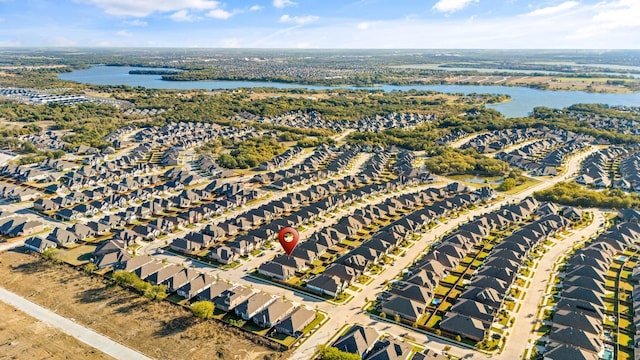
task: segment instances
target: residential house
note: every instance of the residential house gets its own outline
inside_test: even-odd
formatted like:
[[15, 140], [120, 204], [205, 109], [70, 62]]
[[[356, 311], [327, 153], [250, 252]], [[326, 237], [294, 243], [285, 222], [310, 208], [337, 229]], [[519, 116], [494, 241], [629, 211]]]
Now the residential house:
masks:
[[290, 336], [297, 337], [303, 335], [303, 329], [313, 321], [316, 317], [316, 311], [310, 310], [303, 306], [302, 306], [295, 309], [291, 314], [281, 321], [275, 325], [275, 332], [282, 333]]
[[292, 303], [279, 298], [271, 303], [264, 309], [254, 316], [252, 317], [252, 321], [257, 325], [264, 328], [270, 328], [274, 326], [283, 320], [294, 310], [294, 306]]

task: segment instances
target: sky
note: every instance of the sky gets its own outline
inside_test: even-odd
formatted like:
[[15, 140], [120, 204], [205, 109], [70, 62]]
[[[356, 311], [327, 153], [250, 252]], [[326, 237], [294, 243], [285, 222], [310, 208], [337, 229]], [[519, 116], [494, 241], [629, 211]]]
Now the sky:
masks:
[[42, 0], [0, 0], [0, 47], [50, 46], [55, 47], [181, 47], [218, 48], [325, 48], [502, 49], [640, 49], [640, 0], [335, 0]]

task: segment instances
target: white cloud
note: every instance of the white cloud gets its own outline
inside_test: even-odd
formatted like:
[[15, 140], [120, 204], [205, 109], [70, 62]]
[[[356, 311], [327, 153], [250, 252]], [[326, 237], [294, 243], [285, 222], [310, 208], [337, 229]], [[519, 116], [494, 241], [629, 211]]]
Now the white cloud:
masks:
[[469, 5], [473, 3], [478, 3], [480, 0], [439, 0], [432, 8], [437, 11], [445, 13], [452, 13], [463, 9]]
[[170, 18], [171, 20], [179, 22], [187, 22], [192, 21], [194, 20], [193, 15], [192, 15], [186, 10], [179, 10], [171, 15]]
[[149, 24], [145, 21], [139, 20], [140, 19], [135, 19], [131, 21], [124, 21], [124, 24], [130, 26], [136, 26], [143, 27], [148, 25]]
[[233, 13], [222, 9], [215, 9], [208, 12], [206, 16], [217, 19], [221, 19], [223, 20], [228, 19], [234, 15]]
[[124, 37], [131, 37], [133, 34], [126, 30], [121, 30], [117, 32], [116, 35]]
[[591, 15], [582, 26], [577, 28], [569, 37], [573, 39], [589, 39], [595, 37], [600, 37], [611, 32], [620, 31], [631, 31], [631, 36], [628, 40], [640, 38], [639, 28], [640, 24], [638, 20], [640, 17], [640, 2], [633, 0], [617, 0], [615, 1], [603, 1], [589, 7], [584, 7]]
[[367, 30], [373, 26], [375, 24], [371, 22], [362, 22], [357, 24], [357, 29], [360, 30]]
[[558, 5], [537, 9], [529, 13], [528, 15], [533, 16], [546, 16], [553, 15], [564, 12], [573, 8], [577, 7], [580, 3], [576, 1], [567, 1]]
[[249, 8], [250, 11], [259, 11], [263, 9], [264, 7], [260, 5], [254, 5]]
[[294, 23], [300, 25], [301, 25], [317, 21], [320, 17], [311, 15], [305, 16], [290, 16], [286, 14], [280, 17], [279, 22], [284, 23]]
[[636, 0], [617, 0], [619, 1], [601, 2], [595, 5], [596, 14], [593, 18], [594, 22], [608, 24], [609, 27], [640, 27], [640, 2]]
[[286, 7], [291, 6], [297, 5], [297, 3], [293, 1], [289, 0], [273, 0], [272, 4], [273, 4], [274, 7], [281, 9]]
[[94, 5], [102, 9], [108, 14], [118, 16], [145, 17], [153, 13], [160, 12], [172, 12], [186, 10], [210, 10], [217, 9], [220, 4], [218, 1], [210, 0], [75, 0], [78, 2], [86, 3]]

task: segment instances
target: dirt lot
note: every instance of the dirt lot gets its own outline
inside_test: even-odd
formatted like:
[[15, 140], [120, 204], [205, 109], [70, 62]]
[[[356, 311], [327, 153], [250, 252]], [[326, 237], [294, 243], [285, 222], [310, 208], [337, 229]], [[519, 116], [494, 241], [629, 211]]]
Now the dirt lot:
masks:
[[[107, 284], [99, 277], [93, 278], [65, 265], [54, 265], [43, 260], [37, 256], [14, 251], [0, 253], [0, 286], [17, 293], [68, 318], [73, 318], [78, 322], [154, 358], [161, 359], [224, 359], [252, 360], [285, 359], [286, 355], [257, 344], [261, 339], [250, 340], [244, 333], [212, 321], [198, 321], [188, 311], [166, 302], [152, 302], [135, 294]], [[89, 348], [62, 334], [57, 335], [49, 329], [47, 338], [37, 331], [37, 327], [47, 327], [36, 320], [31, 319], [33, 326], [27, 325], [21, 331], [7, 327], [4, 320], [5, 308], [0, 308], [3, 319], [0, 331], [0, 359], [4, 359], [8, 342], [15, 343], [26, 348], [33, 347], [33, 356], [23, 356], [20, 352], [14, 356], [21, 358], [103, 359], [109, 357], [97, 351], [93, 352]], [[49, 337], [55, 338], [57, 342], [45, 346]], [[28, 321], [23, 314], [15, 321]]]
[[46, 324], [35, 319], [20, 311], [0, 302], [0, 314], [2, 314], [2, 321], [0, 325], [0, 359], [63, 359], [67, 358], [82, 359], [112, 359], [112, 358]]

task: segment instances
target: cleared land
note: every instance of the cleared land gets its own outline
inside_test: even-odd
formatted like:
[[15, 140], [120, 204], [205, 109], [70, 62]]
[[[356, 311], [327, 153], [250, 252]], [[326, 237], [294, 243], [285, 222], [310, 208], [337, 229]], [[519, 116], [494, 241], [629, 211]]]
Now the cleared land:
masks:
[[[154, 358], [161, 359], [285, 359], [288, 353], [281, 354], [266, 347], [255, 344], [239, 331], [211, 321], [198, 321], [186, 310], [165, 302], [156, 303], [132, 293], [104, 283], [100, 277], [93, 278], [64, 265], [54, 265], [32, 255], [11, 251], [0, 254], [0, 285], [65, 317], [74, 319], [79, 323]], [[8, 341], [23, 343], [25, 347], [48, 351], [51, 355], [40, 356], [36, 351], [32, 357], [21, 354], [9, 358], [33, 358], [104, 359], [108, 357], [63, 334], [58, 341], [48, 345], [47, 337], [28, 330], [23, 334], [15, 334], [16, 329], [5, 326], [4, 314], [13, 310], [5, 311], [0, 307], [4, 319], [0, 328], [0, 354], [6, 354], [4, 350]], [[22, 318], [27, 316], [18, 312]]]
[[0, 314], [2, 314], [2, 320], [0, 327], [0, 358], [5, 359], [85, 359], [96, 360], [112, 358], [44, 323], [12, 307], [0, 302]]

